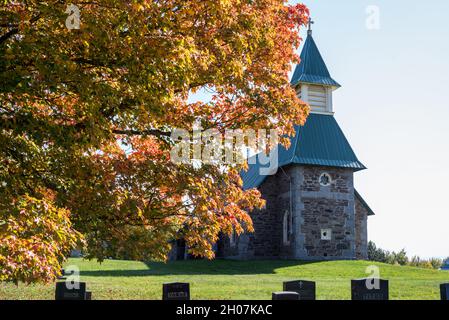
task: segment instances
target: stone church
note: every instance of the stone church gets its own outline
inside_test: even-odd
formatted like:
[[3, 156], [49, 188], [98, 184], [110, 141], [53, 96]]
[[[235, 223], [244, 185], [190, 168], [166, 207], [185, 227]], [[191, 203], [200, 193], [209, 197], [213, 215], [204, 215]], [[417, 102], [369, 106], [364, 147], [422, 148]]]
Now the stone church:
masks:
[[238, 236], [224, 237], [217, 243], [217, 257], [237, 259], [289, 259], [314, 260], [367, 259], [367, 225], [368, 217], [375, 214], [354, 187], [354, 173], [366, 169], [356, 156], [335, 118], [332, 99], [333, 91], [341, 86], [332, 78], [309, 30], [301, 55], [301, 62], [296, 68], [291, 81], [299, 97], [311, 106], [311, 113], [304, 126], [296, 126], [296, 136], [292, 139], [290, 148], [278, 147], [279, 160], [277, 174], [270, 176], [260, 175], [259, 164], [250, 165], [249, 170], [241, 173], [245, 189], [258, 188], [266, 202], [265, 208], [251, 213], [255, 231]]

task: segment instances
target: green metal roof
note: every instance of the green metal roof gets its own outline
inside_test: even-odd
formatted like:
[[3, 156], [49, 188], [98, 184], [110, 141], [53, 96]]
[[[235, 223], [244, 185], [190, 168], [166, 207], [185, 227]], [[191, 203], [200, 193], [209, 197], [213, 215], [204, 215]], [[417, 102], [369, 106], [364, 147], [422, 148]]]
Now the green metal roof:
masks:
[[309, 34], [306, 40], [300, 57], [301, 61], [297, 66], [293, 75], [291, 82], [292, 85], [295, 85], [301, 82], [306, 83], [314, 84], [331, 86], [340, 87], [340, 85], [331, 77], [329, 72], [323, 59], [311, 34]]
[[[291, 139], [291, 147], [287, 149], [280, 145], [277, 147], [278, 157], [278, 168], [293, 164], [326, 166], [348, 168], [358, 171], [366, 168], [357, 158], [350, 145], [335, 119], [332, 115], [310, 114], [304, 126], [296, 126], [296, 136]], [[250, 165], [247, 171], [242, 171], [241, 175], [243, 182], [243, 187], [245, 190], [255, 188], [261, 185], [267, 176], [259, 174], [261, 166], [257, 161], [256, 164]]]

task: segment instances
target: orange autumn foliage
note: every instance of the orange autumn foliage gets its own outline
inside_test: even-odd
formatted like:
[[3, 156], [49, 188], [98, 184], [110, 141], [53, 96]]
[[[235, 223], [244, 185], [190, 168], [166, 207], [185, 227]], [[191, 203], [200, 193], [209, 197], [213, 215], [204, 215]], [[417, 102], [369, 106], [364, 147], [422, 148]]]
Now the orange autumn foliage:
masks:
[[[299, 30], [309, 17], [305, 5], [289, 5], [283, 0], [203, 0], [125, 1], [121, 0], [75, 1], [7, 1], [0, 9], [0, 195], [0, 260], [1, 280], [33, 282], [54, 279], [66, 254], [82, 237], [85, 241], [84, 251], [88, 257], [102, 259], [112, 256], [134, 259], [166, 259], [172, 239], [183, 237], [193, 255], [214, 258], [212, 246], [221, 233], [252, 231], [250, 211], [264, 204], [257, 190], [243, 191], [239, 172], [245, 165], [216, 166], [211, 164], [200, 167], [188, 164], [176, 165], [170, 161], [169, 151], [174, 146], [169, 134], [176, 128], [191, 130], [194, 122], [200, 123], [204, 129], [275, 129], [281, 136], [294, 134], [293, 126], [304, 122], [308, 114], [308, 107], [298, 99], [288, 79], [292, 64], [299, 61], [296, 50], [300, 43]], [[80, 29], [69, 30], [66, 25], [68, 3], [79, 6], [81, 17]], [[190, 101], [189, 96], [203, 88], [213, 92], [211, 101]], [[46, 228], [34, 228], [42, 222]]]

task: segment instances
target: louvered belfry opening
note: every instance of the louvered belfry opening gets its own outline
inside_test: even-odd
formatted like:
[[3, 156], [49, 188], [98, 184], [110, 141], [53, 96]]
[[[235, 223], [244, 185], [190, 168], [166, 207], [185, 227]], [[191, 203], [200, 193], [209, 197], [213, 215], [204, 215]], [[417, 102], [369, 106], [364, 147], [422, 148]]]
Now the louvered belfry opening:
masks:
[[320, 112], [326, 112], [327, 110], [327, 97], [326, 88], [323, 86], [314, 85], [310, 85], [309, 88], [308, 102], [312, 110]]

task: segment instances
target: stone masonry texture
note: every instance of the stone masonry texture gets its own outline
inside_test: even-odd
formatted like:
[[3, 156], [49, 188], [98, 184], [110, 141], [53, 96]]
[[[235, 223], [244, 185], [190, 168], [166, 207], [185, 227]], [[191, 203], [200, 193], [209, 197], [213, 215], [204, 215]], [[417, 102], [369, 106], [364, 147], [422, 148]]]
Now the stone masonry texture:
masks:
[[[344, 169], [329, 167], [292, 165], [279, 169], [275, 175], [267, 177], [259, 188], [262, 196], [266, 201], [266, 207], [261, 210], [256, 210], [251, 213], [255, 232], [250, 234], [244, 234], [237, 238], [232, 245], [227, 237], [222, 237], [218, 245], [220, 251], [218, 256], [236, 259], [285, 259], [320, 260], [366, 259], [367, 241], [367, 211], [360, 202], [355, 199], [354, 192], [353, 171], [349, 169]], [[284, 214], [291, 212], [291, 229], [288, 235], [288, 242], [284, 244]], [[331, 177], [331, 183], [328, 187], [320, 185], [319, 178], [322, 173], [328, 173]], [[321, 240], [321, 229], [331, 229], [331, 240]]]

